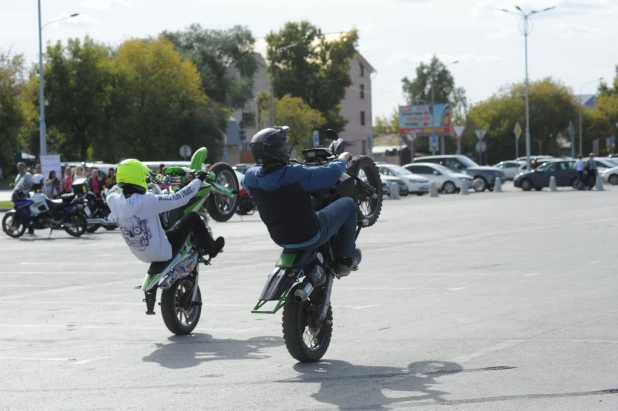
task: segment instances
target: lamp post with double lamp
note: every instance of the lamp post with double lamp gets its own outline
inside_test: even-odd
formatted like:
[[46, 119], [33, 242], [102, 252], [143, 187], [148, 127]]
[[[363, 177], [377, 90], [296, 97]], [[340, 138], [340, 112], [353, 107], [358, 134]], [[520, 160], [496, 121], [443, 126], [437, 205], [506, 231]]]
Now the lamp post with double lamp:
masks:
[[[431, 100], [432, 114], [431, 118], [432, 124], [432, 139], [435, 134], [435, 123], [434, 119], [435, 113], [435, 95], [434, 91], [435, 73], [432, 73], [431, 80]], [[441, 154], [445, 154], [445, 150], [444, 137], [443, 135], [440, 136]], [[445, 68], [459, 63], [458, 60], [446, 65], [445, 64]], [[432, 150], [432, 154], [435, 155], [435, 150]]]
[[580, 97], [579, 108], [579, 154], [583, 155], [583, 142], [582, 144], [583, 138], [583, 126], [582, 128], [583, 120], [583, 106], [582, 95], [583, 87], [587, 85], [588, 84], [599, 81], [602, 81], [604, 77], [600, 77], [600, 78], [588, 81], [581, 85], [580, 90], [579, 99]]
[[40, 117], [40, 156], [47, 155], [46, 127], [45, 120], [44, 93], [43, 61], [42, 40], [42, 34], [43, 28], [51, 24], [66, 20], [78, 16], [80, 13], [74, 13], [67, 17], [52, 21], [42, 25], [41, 12], [41, 0], [38, 0], [38, 15], [39, 37], [39, 89]]
[[520, 30], [525, 38], [525, 82], [526, 130], [526, 159], [528, 170], [530, 166], [530, 153], [531, 149], [530, 134], [529, 96], [528, 56], [528, 37], [531, 33], [533, 28], [530, 16], [554, 9], [555, 7], [546, 8], [539, 11], [535, 10], [526, 13], [518, 6], [514, 6], [518, 11], [517, 13], [506, 9], [498, 9], [501, 11], [508, 13], [517, 15], [522, 17], [520, 25]]

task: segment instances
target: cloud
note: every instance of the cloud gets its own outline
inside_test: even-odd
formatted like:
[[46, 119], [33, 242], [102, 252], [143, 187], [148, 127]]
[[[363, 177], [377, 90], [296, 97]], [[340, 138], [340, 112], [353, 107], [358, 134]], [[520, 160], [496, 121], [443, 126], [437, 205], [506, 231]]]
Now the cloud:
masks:
[[128, 8], [130, 7], [129, 0], [86, 0], [83, 4], [84, 8], [85, 7], [91, 8], [99, 10], [106, 10], [111, 9], [115, 5], [124, 6], [122, 7]]
[[[428, 63], [432, 59], [433, 55], [432, 53], [418, 54], [412, 52], [396, 51], [386, 61], [386, 65], [390, 66], [399, 65], [417, 65], [422, 62]], [[459, 64], [466, 63], [485, 63], [495, 61], [504, 61], [502, 57], [490, 55], [460, 54], [452, 55], [435, 53], [439, 60], [446, 64], [455, 61], [459, 61]]]

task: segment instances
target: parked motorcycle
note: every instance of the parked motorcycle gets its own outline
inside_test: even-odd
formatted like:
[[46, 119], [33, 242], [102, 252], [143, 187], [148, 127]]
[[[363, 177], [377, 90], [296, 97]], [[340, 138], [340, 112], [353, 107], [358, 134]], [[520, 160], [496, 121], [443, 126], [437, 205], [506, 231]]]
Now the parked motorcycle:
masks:
[[83, 203], [84, 206], [83, 210], [87, 218], [87, 227], [86, 231], [89, 233], [93, 233], [102, 227], [108, 230], [113, 230], [118, 227], [116, 218], [111, 211], [105, 200], [106, 196], [105, 192], [101, 193], [101, 197], [97, 197], [93, 192], [88, 192], [84, 198]]
[[[334, 247], [338, 239], [336, 234], [327, 243], [310, 251], [301, 251], [294, 249], [284, 249], [278, 262], [268, 278], [259, 299], [251, 313], [273, 314], [283, 307], [283, 335], [287, 349], [293, 358], [301, 362], [311, 362], [320, 360], [328, 349], [331, 339], [333, 327], [333, 317], [331, 303], [331, 296], [334, 278], [341, 278], [332, 265], [335, 258]], [[339, 198], [348, 197], [353, 198], [357, 205], [358, 219], [356, 237], [362, 228], [372, 226], [378, 220], [382, 205], [382, 188], [379, 171], [370, 157], [361, 155], [353, 158], [348, 164], [345, 172], [331, 188], [311, 193], [315, 211], [319, 211]], [[336, 133], [330, 131], [331, 136], [338, 139], [328, 148], [307, 149], [303, 153], [305, 166], [324, 166], [333, 160], [344, 151], [344, 141], [337, 138]], [[275, 308], [269, 311], [261, 309], [268, 301], [276, 301]]]
[[12, 198], [14, 209], [6, 213], [2, 221], [2, 227], [4, 232], [11, 237], [18, 238], [22, 236], [28, 227], [35, 229], [43, 229], [50, 228], [50, 237], [54, 229], [63, 229], [69, 234], [75, 237], [80, 237], [86, 230], [87, 222], [82, 210], [81, 197], [71, 194], [63, 194], [60, 199], [54, 200], [50, 199], [41, 193], [30, 193], [20, 185], [13, 190]]
[[[140, 288], [145, 293], [146, 315], [154, 315], [156, 300], [157, 288], [162, 290], [160, 303], [162, 316], [167, 329], [177, 335], [183, 335], [192, 332], [197, 325], [201, 315], [202, 304], [201, 294], [199, 286], [199, 262], [210, 266], [210, 257], [200, 255], [198, 250], [193, 245], [195, 241], [192, 235], [186, 241], [184, 246], [171, 260], [163, 262], [156, 262], [151, 264]], [[203, 209], [206, 203], [209, 214], [214, 210], [208, 206], [209, 195], [215, 191], [226, 196], [237, 197], [233, 190], [219, 184], [218, 173], [222, 170], [232, 170], [230, 166], [224, 163], [217, 163], [212, 168], [207, 179], [202, 184], [196, 195], [184, 206], [161, 215], [164, 228], [170, 227], [186, 213], [194, 211], [198, 212]], [[190, 168], [176, 167], [169, 167], [165, 172], [166, 182], [170, 185], [169, 192], [173, 193], [185, 186], [194, 178], [196, 172], [201, 170], [201, 165], [207, 157], [207, 150], [204, 146], [193, 154]], [[162, 177], [150, 175], [149, 189], [155, 192], [160, 192], [156, 181]], [[228, 220], [234, 214], [217, 208], [216, 212], [218, 216], [229, 214]], [[214, 207], [226, 203], [214, 202]], [[231, 199], [230, 203], [235, 204], [235, 200]]]

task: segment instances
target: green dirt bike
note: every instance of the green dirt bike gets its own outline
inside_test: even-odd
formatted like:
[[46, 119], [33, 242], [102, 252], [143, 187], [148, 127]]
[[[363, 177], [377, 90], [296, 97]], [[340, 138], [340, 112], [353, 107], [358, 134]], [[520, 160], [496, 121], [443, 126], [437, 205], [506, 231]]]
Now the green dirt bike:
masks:
[[[331, 265], [335, 260], [335, 246], [337, 242], [337, 234], [326, 243], [310, 251], [301, 251], [293, 249], [284, 249], [275, 267], [269, 276], [257, 303], [251, 313], [273, 314], [283, 307], [283, 334], [286, 346], [292, 357], [301, 362], [311, 362], [320, 360], [327, 351], [332, 336], [333, 320], [331, 297], [334, 279], [340, 277]], [[314, 210], [319, 211], [339, 198], [350, 197], [356, 201], [358, 218], [356, 236], [360, 233], [361, 228], [372, 226], [378, 220], [382, 205], [382, 186], [379, 172], [371, 157], [361, 155], [353, 158], [349, 163], [345, 172], [334, 186], [311, 194]], [[305, 160], [302, 164], [306, 166], [325, 166], [343, 152], [345, 143], [338, 138], [328, 149], [322, 148], [304, 150], [303, 155]], [[277, 301], [273, 310], [261, 310], [268, 301]]]
[[[197, 248], [193, 245], [194, 239], [190, 235], [180, 251], [169, 261], [151, 263], [140, 289], [145, 293], [146, 315], [154, 315], [157, 289], [161, 289], [161, 313], [166, 327], [175, 335], [184, 335], [193, 331], [197, 325], [201, 314], [202, 299], [199, 284], [199, 262], [210, 266], [210, 258], [200, 255]], [[234, 215], [238, 194], [238, 183], [232, 168], [224, 163], [217, 163], [213, 167], [198, 191], [185, 207], [169, 211], [167, 218], [162, 219], [164, 228], [169, 228], [183, 215], [188, 212], [203, 212], [204, 206], [213, 217], [226, 221]], [[190, 168], [172, 167], [165, 170], [166, 181], [170, 186], [169, 192], [173, 193], [179, 190], [191, 181], [207, 157], [207, 150], [204, 146], [193, 154]], [[214, 192], [228, 200], [213, 201], [211, 196]], [[231, 179], [222, 185], [220, 175], [232, 175]], [[227, 204], [233, 205], [232, 212], [227, 211]], [[151, 183], [157, 178], [150, 175]], [[206, 225], [210, 233], [210, 227]]]

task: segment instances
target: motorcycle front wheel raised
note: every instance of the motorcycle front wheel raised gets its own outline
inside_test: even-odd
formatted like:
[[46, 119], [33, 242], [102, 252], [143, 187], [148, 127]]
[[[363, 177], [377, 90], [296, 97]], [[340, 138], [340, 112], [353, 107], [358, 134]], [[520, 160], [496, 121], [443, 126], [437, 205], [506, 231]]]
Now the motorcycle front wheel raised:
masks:
[[193, 304], [192, 299], [194, 284], [189, 276], [174, 283], [168, 290], [164, 290], [161, 295], [161, 313], [165, 324], [169, 331], [177, 335], [185, 335], [190, 333], [194, 330], [198, 323], [201, 315], [201, 293], [198, 284], [197, 297], [198, 304]]
[[213, 187], [206, 202], [206, 208], [210, 216], [217, 222], [225, 222], [232, 218], [236, 211], [238, 205], [239, 199], [238, 193], [239, 189], [239, 183], [235, 173], [231, 166], [223, 162], [218, 162], [213, 165], [210, 171], [216, 175], [215, 183], [233, 191], [235, 193], [230, 196], [220, 193]]
[[297, 303], [293, 298], [295, 291], [301, 287], [303, 283], [299, 283], [290, 290], [287, 300], [283, 307], [283, 319], [282, 323], [284, 340], [287, 349], [291, 356], [300, 362], [306, 363], [319, 361], [325, 354], [330, 344], [332, 335], [333, 321], [332, 308], [329, 306], [326, 318], [321, 324], [316, 324], [317, 319], [320, 307], [323, 297], [323, 288], [315, 290], [307, 301], [303, 303]]
[[359, 187], [356, 188], [355, 200], [362, 215], [362, 219], [367, 221], [366, 227], [374, 225], [377, 221], [381, 212], [383, 197], [383, 192], [379, 170], [374, 162], [370, 157], [364, 155], [360, 155], [352, 158], [346, 170], [347, 174], [356, 176], [366, 184], [372, 187], [376, 191], [376, 196], [370, 196], [366, 194], [366, 191]]

